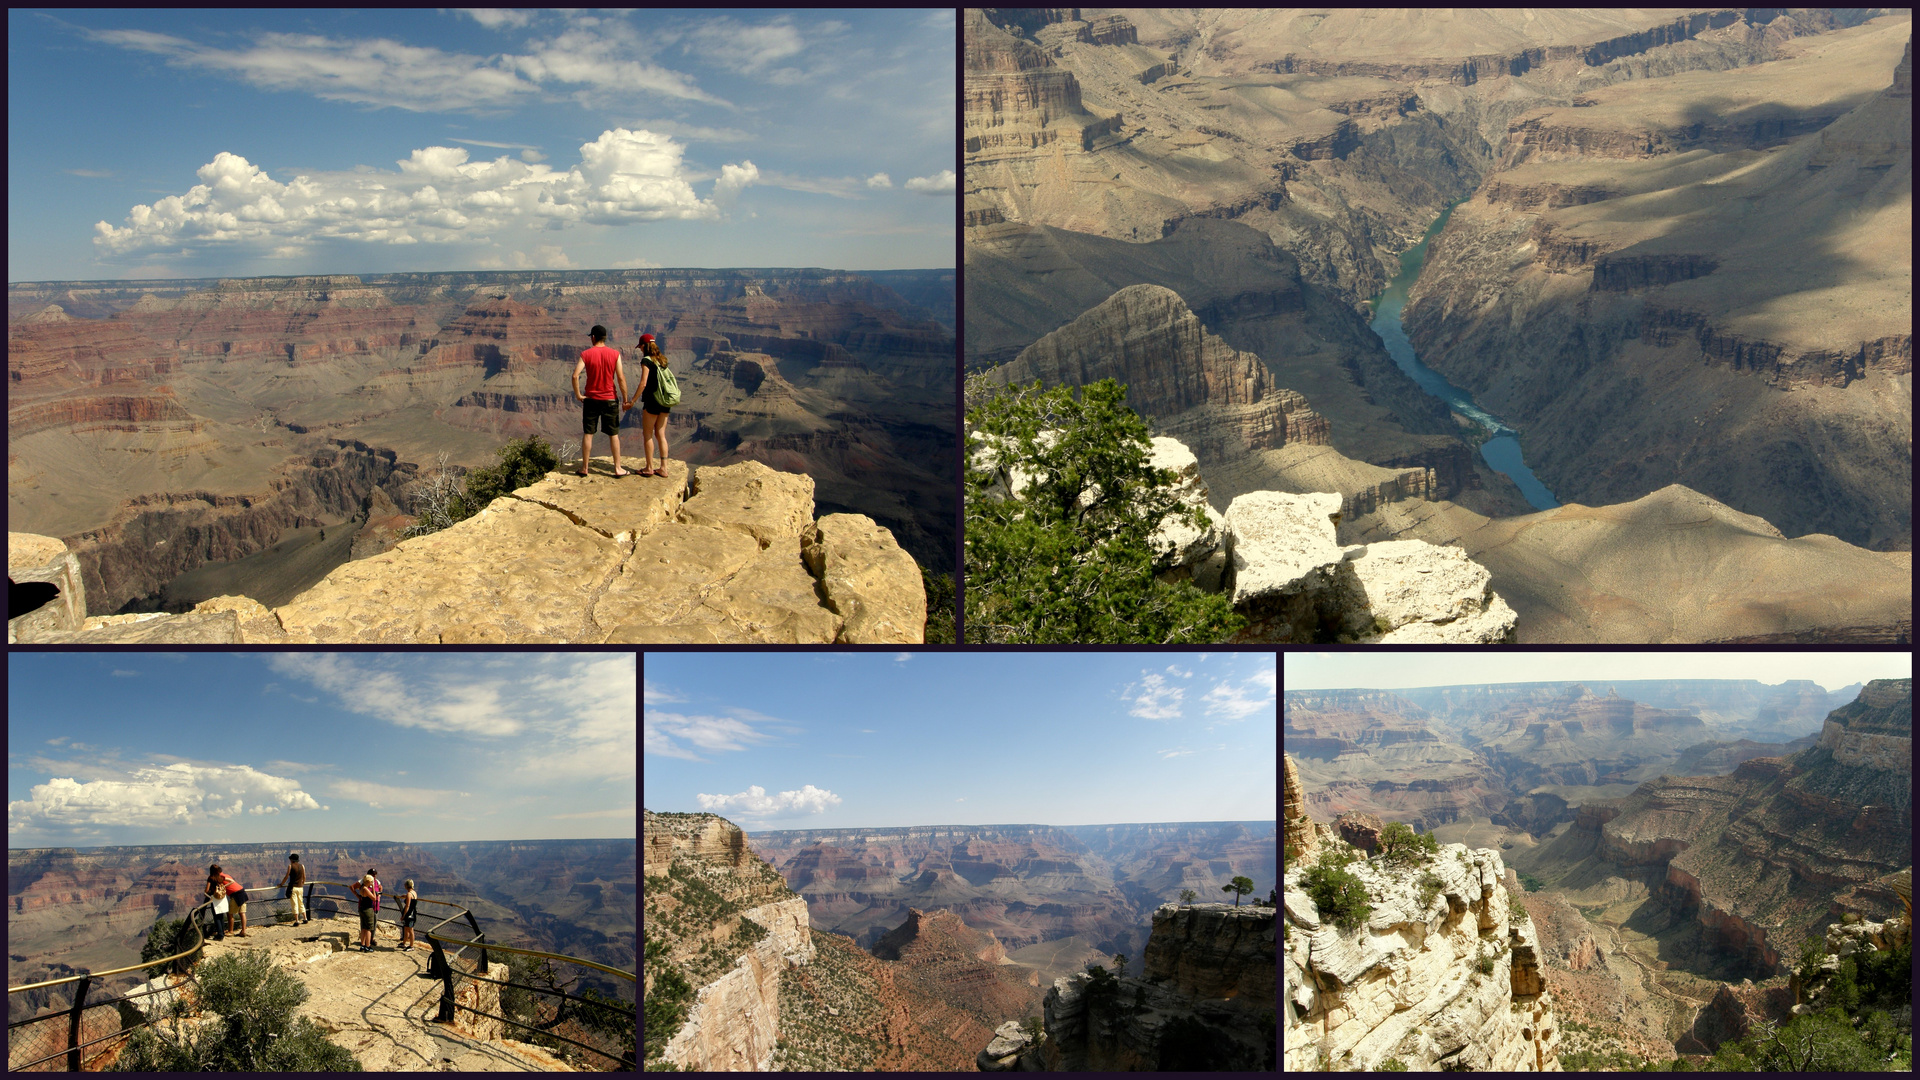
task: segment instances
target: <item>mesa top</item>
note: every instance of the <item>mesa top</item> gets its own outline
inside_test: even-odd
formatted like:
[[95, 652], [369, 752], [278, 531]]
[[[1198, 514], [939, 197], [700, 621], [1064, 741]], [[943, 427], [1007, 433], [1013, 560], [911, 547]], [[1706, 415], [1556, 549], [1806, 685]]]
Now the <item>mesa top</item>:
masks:
[[584, 393], [587, 398], [601, 400], [616, 400], [615, 371], [621, 355], [616, 349], [602, 345], [590, 347], [582, 352], [581, 357], [586, 366], [587, 381]]

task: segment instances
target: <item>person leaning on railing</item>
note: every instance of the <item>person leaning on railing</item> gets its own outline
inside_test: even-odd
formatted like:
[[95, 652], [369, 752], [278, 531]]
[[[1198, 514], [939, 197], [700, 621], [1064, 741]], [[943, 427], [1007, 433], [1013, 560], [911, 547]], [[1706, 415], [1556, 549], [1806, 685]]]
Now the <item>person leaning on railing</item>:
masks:
[[302, 925], [311, 921], [304, 905], [303, 892], [305, 881], [305, 871], [298, 854], [289, 854], [289, 867], [279, 884], [287, 887], [287, 897], [291, 902], [295, 925]]

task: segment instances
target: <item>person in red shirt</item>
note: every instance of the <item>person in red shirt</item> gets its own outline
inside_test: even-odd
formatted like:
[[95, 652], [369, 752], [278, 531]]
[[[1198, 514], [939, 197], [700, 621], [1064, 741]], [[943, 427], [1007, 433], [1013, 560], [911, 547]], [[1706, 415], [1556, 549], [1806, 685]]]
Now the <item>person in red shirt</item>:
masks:
[[[619, 351], [605, 345], [607, 331], [604, 326], [595, 325], [590, 330], [591, 346], [583, 351], [573, 373], [573, 388], [576, 398], [583, 403], [583, 432], [581, 460], [577, 476], [589, 476], [591, 442], [597, 428], [609, 436], [612, 449], [613, 477], [629, 476], [620, 464], [619, 417], [628, 391]], [[586, 391], [582, 392], [579, 379], [584, 372], [587, 376]]]

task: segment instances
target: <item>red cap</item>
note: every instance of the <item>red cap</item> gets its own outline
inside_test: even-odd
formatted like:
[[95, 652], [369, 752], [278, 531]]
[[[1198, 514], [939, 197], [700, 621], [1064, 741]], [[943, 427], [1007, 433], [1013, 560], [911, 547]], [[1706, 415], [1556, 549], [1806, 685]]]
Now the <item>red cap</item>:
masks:
[[639, 340], [643, 343], [649, 343], [655, 340], [654, 335], [650, 334], [642, 334]]

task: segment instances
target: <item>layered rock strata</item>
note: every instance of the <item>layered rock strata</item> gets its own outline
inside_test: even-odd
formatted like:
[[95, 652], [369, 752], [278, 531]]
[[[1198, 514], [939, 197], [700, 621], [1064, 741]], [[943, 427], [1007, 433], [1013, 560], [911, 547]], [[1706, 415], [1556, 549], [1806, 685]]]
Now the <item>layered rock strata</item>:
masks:
[[[1559, 1023], [1542, 977], [1538, 937], [1530, 920], [1517, 918], [1504, 880], [1507, 871], [1498, 853], [1448, 843], [1425, 868], [1393, 867], [1363, 860], [1348, 867], [1370, 892], [1374, 907], [1364, 924], [1348, 932], [1326, 920], [1300, 885], [1304, 867], [1288, 870], [1284, 898], [1287, 939], [1284, 954], [1284, 1058], [1287, 1071], [1335, 1067], [1374, 1070], [1392, 1058], [1411, 1070], [1558, 1071]], [[1429, 873], [1440, 883], [1423, 891], [1421, 881]]]
[[399, 543], [387, 552], [343, 565], [285, 605], [270, 610], [242, 596], [205, 600], [189, 614], [89, 618], [78, 630], [35, 632], [33, 641], [127, 641], [118, 624], [136, 625], [143, 641], [188, 640], [237, 642], [420, 641], [918, 641], [925, 630], [925, 595], [918, 568], [884, 530], [862, 515], [836, 514], [813, 520], [810, 478], [775, 472], [756, 462], [700, 470], [689, 483], [685, 463], [673, 461], [668, 479], [653, 483], [560, 473], [497, 500], [479, 514], [439, 532]]

